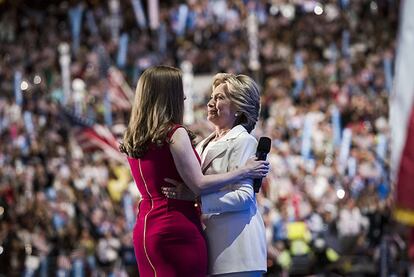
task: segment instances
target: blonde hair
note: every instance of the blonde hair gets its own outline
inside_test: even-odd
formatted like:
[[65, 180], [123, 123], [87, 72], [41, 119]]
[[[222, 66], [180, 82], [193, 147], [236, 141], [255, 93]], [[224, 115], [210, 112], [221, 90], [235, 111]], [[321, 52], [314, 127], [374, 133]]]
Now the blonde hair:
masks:
[[180, 70], [176, 68], [167, 66], [155, 66], [144, 71], [139, 80], [137, 86], [134, 101], [128, 126], [120, 146], [120, 151], [134, 158], [140, 158], [147, 152], [149, 143], [153, 143], [161, 147], [167, 140], [168, 133], [174, 124], [182, 124], [183, 120], [184, 106], [184, 94], [183, 89], [182, 74]]
[[226, 95], [235, 106], [239, 115], [234, 125], [242, 125], [250, 133], [254, 128], [259, 116], [260, 104], [260, 93], [257, 85], [253, 79], [245, 75], [237, 75], [226, 73], [218, 73], [213, 78], [213, 90], [221, 84], [226, 84]]

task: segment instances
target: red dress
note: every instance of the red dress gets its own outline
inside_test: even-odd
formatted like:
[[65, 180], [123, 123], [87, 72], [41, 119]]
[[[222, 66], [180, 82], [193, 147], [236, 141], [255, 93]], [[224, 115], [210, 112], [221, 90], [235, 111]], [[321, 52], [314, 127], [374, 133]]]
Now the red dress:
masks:
[[[128, 158], [132, 174], [136, 184], [142, 196], [136, 222], [133, 233], [133, 242], [140, 276], [146, 277], [151, 276], [163, 277], [168, 276], [207, 276], [207, 251], [206, 242], [202, 232], [199, 209], [194, 202], [171, 199], [166, 198], [161, 192], [161, 186], [169, 186], [163, 178], [170, 178], [178, 181], [182, 180], [176, 168], [169, 148], [169, 144], [165, 143], [162, 147], [151, 146], [146, 154], [141, 159]], [[175, 131], [181, 125], [176, 125], [169, 134], [169, 139]], [[194, 149], [194, 153], [199, 158]]]

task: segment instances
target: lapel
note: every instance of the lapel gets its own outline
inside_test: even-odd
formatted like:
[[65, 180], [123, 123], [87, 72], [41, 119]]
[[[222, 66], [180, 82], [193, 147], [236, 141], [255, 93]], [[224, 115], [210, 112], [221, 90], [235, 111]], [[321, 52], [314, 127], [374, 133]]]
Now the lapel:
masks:
[[[213, 160], [224, 152], [229, 148], [231, 140], [235, 139], [241, 133], [246, 131], [244, 127], [240, 125], [234, 127], [220, 140], [211, 148], [207, 152], [204, 159], [203, 158], [201, 168], [204, 175], [205, 172], [211, 164]], [[205, 139], [198, 144], [196, 148], [197, 152], [201, 155], [203, 149], [206, 145], [212, 138], [216, 134], [212, 133]]]
[[202, 162], [202, 169], [203, 175], [207, 169], [211, 164], [214, 159], [227, 150], [228, 146], [228, 142], [226, 141], [219, 141], [211, 148], [210, 148], [206, 154], [205, 158]]
[[200, 157], [201, 157], [203, 150], [205, 147], [208, 141], [209, 142], [211, 140], [214, 135], [214, 133], [211, 133], [208, 137], [199, 142], [196, 147], [196, 150]]

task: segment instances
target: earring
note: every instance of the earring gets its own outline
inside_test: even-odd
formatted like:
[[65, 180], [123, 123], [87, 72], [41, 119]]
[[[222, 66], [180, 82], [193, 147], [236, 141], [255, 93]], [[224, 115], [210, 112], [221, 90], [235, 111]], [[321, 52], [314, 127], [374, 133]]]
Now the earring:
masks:
[[239, 113], [236, 112], [234, 116], [237, 117], [239, 116]]

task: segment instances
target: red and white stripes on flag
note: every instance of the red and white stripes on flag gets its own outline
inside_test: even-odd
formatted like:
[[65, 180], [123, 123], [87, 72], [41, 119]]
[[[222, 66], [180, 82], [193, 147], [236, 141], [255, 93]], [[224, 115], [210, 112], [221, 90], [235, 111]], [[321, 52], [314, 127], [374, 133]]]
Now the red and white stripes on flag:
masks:
[[108, 127], [97, 123], [88, 118], [76, 113], [76, 111], [70, 108], [64, 106], [60, 106], [62, 113], [62, 117], [67, 125], [69, 123], [70, 133], [70, 143], [73, 150], [73, 155], [77, 157], [82, 158], [84, 154], [90, 154], [97, 151], [101, 151], [110, 158], [118, 161], [124, 164], [128, 164], [125, 157], [119, 150], [119, 145], [117, 139]]
[[111, 67], [108, 71], [108, 86], [112, 108], [115, 111], [121, 110], [122, 111], [127, 111], [131, 109], [131, 104], [133, 100], [134, 94], [132, 90], [127, 83], [124, 78], [121, 71], [114, 67]]
[[77, 127], [73, 134], [76, 142], [81, 149], [83, 153], [91, 153], [97, 151], [102, 151], [109, 157], [118, 161], [122, 163], [126, 163], [125, 157], [119, 152], [118, 148], [119, 146], [117, 140], [110, 130], [105, 126], [99, 124], [95, 124], [89, 127], [87, 126]]
[[116, 160], [124, 164], [128, 163], [124, 156], [118, 149], [119, 146], [116, 138], [108, 127], [98, 124], [87, 118], [81, 116], [71, 109], [63, 106], [61, 106], [62, 112], [62, 118], [70, 125], [71, 135], [71, 145], [74, 155], [80, 157], [86, 154], [90, 154], [96, 151], [101, 151], [106, 154], [110, 158]]
[[414, 1], [410, 0], [401, 1], [399, 32], [397, 53], [395, 69], [394, 89], [390, 99], [391, 152], [391, 172], [393, 180], [395, 184], [396, 197], [394, 214], [396, 219], [400, 222], [414, 226], [414, 107], [413, 103], [414, 97], [414, 19]]

